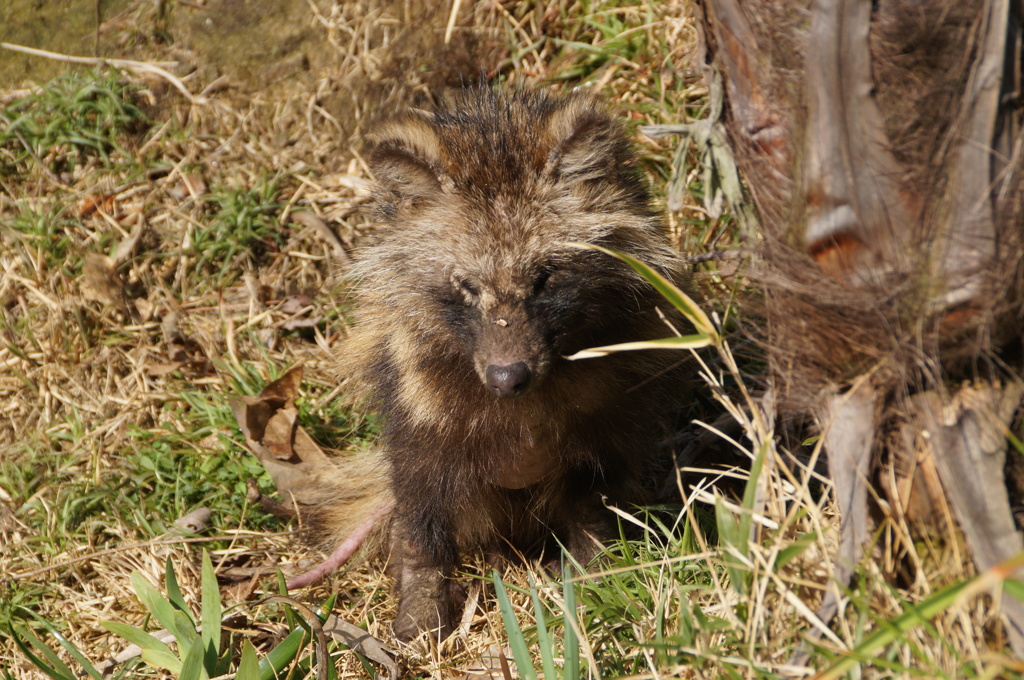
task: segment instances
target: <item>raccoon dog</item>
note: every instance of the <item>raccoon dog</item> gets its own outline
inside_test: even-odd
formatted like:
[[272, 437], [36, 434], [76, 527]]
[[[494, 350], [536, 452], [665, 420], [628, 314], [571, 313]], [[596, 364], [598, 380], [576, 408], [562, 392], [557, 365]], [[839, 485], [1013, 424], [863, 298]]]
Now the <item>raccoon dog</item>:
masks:
[[[663, 302], [653, 288], [617, 259], [568, 245], [571, 241], [598, 244], [631, 254], [678, 281], [679, 263], [665, 236], [620, 125], [590, 95], [473, 90], [433, 112], [408, 111], [378, 127], [369, 161], [377, 182], [373, 204], [380, 223], [374, 243], [363, 250], [356, 275], [361, 279], [356, 328], [345, 350], [347, 369], [361, 380], [383, 415], [383, 468], [393, 505], [387, 533], [400, 596], [395, 635], [407, 640], [426, 630], [443, 637], [452, 630], [457, 600], [451, 578], [464, 553], [481, 550], [536, 555], [556, 539], [582, 561], [596, 554], [596, 542], [616, 530], [614, 515], [601, 505], [604, 496], [614, 505], [641, 501], [656, 450], [662, 382], [679, 355], [638, 351], [572, 363], [563, 357], [588, 347], [667, 336], [668, 330], [655, 308]], [[341, 501], [325, 512], [327, 527], [344, 525], [345, 504]]]

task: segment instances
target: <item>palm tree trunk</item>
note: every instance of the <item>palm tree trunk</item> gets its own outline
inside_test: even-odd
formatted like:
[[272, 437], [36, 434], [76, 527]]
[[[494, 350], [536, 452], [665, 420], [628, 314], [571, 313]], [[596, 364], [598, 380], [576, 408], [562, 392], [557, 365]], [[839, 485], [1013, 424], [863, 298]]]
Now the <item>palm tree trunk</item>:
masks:
[[[1024, 87], [1022, 45], [1024, 3], [1019, 0], [782, 0], [778, 2], [702, 1], [698, 15], [709, 87], [724, 82], [723, 121], [736, 161], [756, 205], [762, 256], [755, 272], [765, 290], [764, 338], [779, 415], [810, 414], [818, 420], [830, 461], [834, 490], [843, 515], [837, 579], [848, 579], [868, 537], [867, 485], [876, 484], [893, 515], [912, 512], [914, 493], [929, 495], [918, 460], [927, 453], [981, 571], [1024, 549], [1005, 491], [1006, 432], [1024, 398], [1020, 369], [1024, 267]], [[1010, 642], [1018, 655], [1024, 655], [1024, 604], [1004, 596]], [[877, 470], [895, 471], [896, 484], [878, 484]], [[835, 598], [825, 601], [821, 614], [834, 615]], [[945, 500], [925, 497], [925, 507]]]

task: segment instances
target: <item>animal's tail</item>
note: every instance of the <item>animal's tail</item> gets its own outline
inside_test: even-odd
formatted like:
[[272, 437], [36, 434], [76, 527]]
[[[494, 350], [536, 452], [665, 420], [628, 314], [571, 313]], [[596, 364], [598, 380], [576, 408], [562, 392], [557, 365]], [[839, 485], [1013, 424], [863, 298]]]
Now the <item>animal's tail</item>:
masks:
[[319, 501], [313, 505], [308, 517], [315, 543], [331, 554], [326, 560], [311, 570], [290, 579], [286, 587], [292, 589], [309, 585], [343, 565], [362, 547], [364, 555], [380, 554], [387, 550], [394, 501], [387, 474], [386, 464], [379, 452], [344, 453], [335, 459], [335, 467], [323, 473], [318, 485], [322, 488]]

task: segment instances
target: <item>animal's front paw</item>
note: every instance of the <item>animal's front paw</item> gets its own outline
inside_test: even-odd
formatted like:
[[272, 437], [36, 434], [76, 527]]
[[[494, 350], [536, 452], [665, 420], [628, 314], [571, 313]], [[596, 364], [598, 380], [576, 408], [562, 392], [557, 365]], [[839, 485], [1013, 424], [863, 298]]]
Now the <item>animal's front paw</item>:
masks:
[[393, 625], [396, 638], [406, 643], [424, 633], [428, 633], [437, 640], [444, 640], [454, 631], [457, 611], [464, 594], [457, 582], [445, 576], [445, 571], [437, 567], [415, 565], [411, 560], [400, 567], [398, 575], [398, 590], [399, 598], [398, 609]]
[[399, 602], [398, 612], [393, 623], [394, 634], [399, 641], [409, 642], [425, 633], [439, 641], [446, 639], [454, 630], [453, 602], [446, 597], [426, 597], [408, 596], [403, 594]]

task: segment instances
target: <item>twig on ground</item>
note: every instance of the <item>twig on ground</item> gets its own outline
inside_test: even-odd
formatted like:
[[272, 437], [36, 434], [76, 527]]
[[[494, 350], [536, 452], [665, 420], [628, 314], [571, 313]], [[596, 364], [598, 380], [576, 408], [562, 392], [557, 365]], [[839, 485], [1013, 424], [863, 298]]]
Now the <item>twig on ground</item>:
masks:
[[96, 66], [104, 65], [137, 73], [146, 73], [158, 76], [166, 80], [177, 89], [193, 104], [204, 104], [207, 100], [202, 97], [196, 97], [189, 91], [181, 79], [167, 71], [164, 67], [171, 67], [178, 66], [177, 62], [146, 62], [113, 58], [83, 57], [62, 54], [45, 50], [0, 41], [0, 48], [35, 56], [71, 63]]

